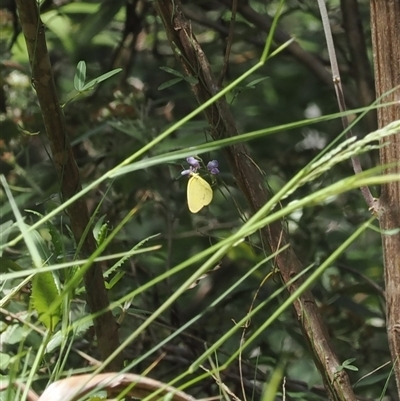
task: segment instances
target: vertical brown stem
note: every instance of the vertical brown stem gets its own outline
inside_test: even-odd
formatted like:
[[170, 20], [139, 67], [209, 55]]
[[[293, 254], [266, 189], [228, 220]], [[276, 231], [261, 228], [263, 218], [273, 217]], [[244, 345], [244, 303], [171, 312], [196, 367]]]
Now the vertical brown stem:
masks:
[[[58, 98], [46, 43], [44, 26], [40, 18], [36, 0], [16, 0], [20, 21], [28, 51], [32, 73], [32, 83], [36, 91], [42, 113], [45, 129], [49, 139], [53, 160], [61, 187], [61, 192], [64, 200], [68, 199], [81, 190], [80, 174], [66, 133], [64, 116]], [[104, 311], [109, 307], [108, 298], [103, 279], [101, 267], [97, 264], [93, 264], [85, 274], [84, 279], [88, 305], [92, 313]], [[94, 318], [94, 325], [101, 357], [105, 360], [118, 346], [117, 325], [111, 311], [107, 311]], [[79, 243], [89, 222], [88, 210], [84, 199], [81, 198], [67, 208], [73, 234], [77, 243]], [[83, 251], [86, 256], [94, 252], [96, 244], [90, 229], [83, 243]], [[115, 361], [108, 367], [113, 370], [118, 370], [122, 365], [121, 361]]]
[[[400, 0], [371, 0], [371, 16], [372, 38], [374, 60], [376, 91], [378, 97], [390, 90], [396, 89], [384, 98], [381, 102], [397, 102], [397, 104], [378, 109], [378, 123], [380, 128], [393, 121], [400, 119]], [[400, 233], [392, 235], [382, 235], [386, 293], [386, 312], [388, 337], [392, 360], [395, 365], [394, 372], [400, 398]], [[382, 214], [380, 218], [380, 225], [383, 230], [391, 230], [400, 228], [400, 181], [382, 185], [382, 191], [379, 204]], [[392, 167], [385, 169], [385, 173], [400, 174], [400, 133], [387, 138], [391, 145], [380, 148], [380, 160], [382, 165], [396, 164]]]

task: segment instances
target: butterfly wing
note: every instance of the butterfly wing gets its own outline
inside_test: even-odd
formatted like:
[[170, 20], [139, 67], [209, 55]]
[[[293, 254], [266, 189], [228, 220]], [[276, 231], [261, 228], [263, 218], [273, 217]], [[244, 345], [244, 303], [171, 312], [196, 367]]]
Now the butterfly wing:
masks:
[[200, 179], [200, 184], [202, 187], [201, 193], [199, 195], [200, 199], [201, 197], [202, 205], [205, 206], [206, 206], [210, 204], [213, 198], [213, 191], [209, 183], [199, 176], [198, 179], [199, 181]]
[[193, 174], [190, 178], [188, 182], [187, 191], [187, 201], [189, 210], [193, 213], [197, 213], [205, 206], [211, 203], [213, 196], [213, 192], [211, 186], [202, 178], [197, 174]]

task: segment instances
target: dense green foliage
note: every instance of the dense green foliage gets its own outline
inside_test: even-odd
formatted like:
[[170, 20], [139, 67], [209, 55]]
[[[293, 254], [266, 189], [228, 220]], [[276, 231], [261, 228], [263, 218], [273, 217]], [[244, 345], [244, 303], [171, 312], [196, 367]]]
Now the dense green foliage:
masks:
[[[2, 240], [1, 273], [8, 278], [1, 283], [2, 308], [0, 373], [26, 379], [34, 371], [33, 388], [40, 393], [48, 383], [69, 374], [92, 371], [94, 358], [100, 359], [91, 324], [86, 306], [84, 285], [80, 280], [63, 293], [64, 285], [77, 275], [78, 264], [46, 273], [19, 285], [29, 274], [18, 273], [36, 267], [35, 254], [44, 267], [89, 258], [77, 252], [78, 246], [70, 231], [68, 213], [61, 211], [18, 242], [7, 244], [62, 203], [39, 107], [30, 79], [29, 61], [23, 36], [15, 26], [11, 5], [2, 9], [1, 84], [5, 100], [0, 123], [0, 167], [14, 199], [10, 201], [4, 188], [0, 191]], [[84, 188], [94, 182], [198, 107], [187, 78], [175, 58], [151, 2], [113, 1], [42, 2], [41, 10], [58, 93]], [[251, 214], [220, 148], [200, 155], [204, 163], [218, 159], [220, 174], [212, 177], [203, 169], [201, 175], [213, 185], [213, 202], [196, 214], [190, 214], [186, 201], [187, 177], [180, 174], [189, 167], [185, 157], [197, 155], [196, 146], [212, 142], [209, 126], [200, 113], [137, 159], [137, 169], [103, 181], [86, 195], [97, 245], [105, 247], [101, 255], [120, 255], [107, 262], [108, 295], [120, 326], [121, 342], [135, 331], [146, 318], [166, 302], [211, 254], [200, 254], [238, 231]], [[167, 383], [187, 371], [193, 362], [250, 312], [283, 286], [271, 255], [256, 230], [234, 245], [211, 267], [212, 271], [184, 292], [125, 348], [125, 356], [131, 372], [143, 373]], [[291, 127], [293, 123], [338, 112], [334, 90], [314, 72], [284, 49], [226, 96], [241, 133], [289, 125], [248, 142], [253, 162], [263, 171], [266, 183], [275, 193], [343, 132], [339, 118]], [[314, 282], [313, 291], [343, 368], [347, 370], [357, 394], [377, 400], [386, 390], [387, 400], [396, 400], [395, 384], [391, 378], [385, 322], [381, 241], [379, 232], [370, 228], [364, 231]], [[221, 382], [242, 400], [242, 385], [248, 398], [259, 399], [263, 387], [277, 367], [283, 367], [289, 394], [300, 400], [326, 399], [320, 376], [313, 362], [292, 309], [288, 308], [245, 349], [220, 375], [191, 384], [184, 390], [199, 399], [219, 394]], [[284, 215], [293, 248], [310, 274], [346, 241], [371, 215], [358, 189], [353, 189], [300, 208]], [[223, 67], [226, 34], [231, 14], [224, 2], [184, 1], [195, 33], [217, 77]], [[330, 65], [316, 2], [289, 0], [277, 26], [290, 35], [324, 67]], [[260, 58], [267, 34], [238, 12], [228, 69], [224, 81], [225, 86], [250, 69]], [[282, 291], [224, 342], [201, 363], [205, 370], [225, 363], [285, 301], [288, 292]], [[343, 81], [352, 107], [364, 107], [359, 102], [338, 0], [328, 2]], [[282, 208], [353, 174], [347, 159], [282, 199]], [[273, 16], [279, 3], [254, 0], [249, 3], [260, 16]], [[368, 1], [358, 2], [365, 34], [369, 38]], [[375, 128], [364, 118], [353, 127], [360, 139]], [[155, 352], [145, 354], [196, 316], [200, 317]], [[112, 70], [115, 74], [87, 89], [84, 84]], [[365, 169], [374, 166], [374, 152], [361, 156]], [[202, 375], [202, 368], [190, 372], [178, 386]], [[50, 316], [46, 313], [60, 293], [63, 298]], [[131, 212], [129, 217], [108, 244], [105, 240]], [[168, 152], [185, 149], [183, 156], [171, 161]], [[270, 259], [239, 282], [248, 271], [270, 255]], [[165, 162], [147, 166], [146, 161], [156, 156]], [[193, 262], [176, 271], [171, 269], [194, 257]], [[239, 281], [214, 307], [209, 305]], [[131, 293], [147, 283], [152, 284], [136, 294]], [[24, 220], [16, 224], [18, 209]], [[126, 23], [127, 12], [136, 20]], [[136, 3], [136, 14], [129, 9]]]

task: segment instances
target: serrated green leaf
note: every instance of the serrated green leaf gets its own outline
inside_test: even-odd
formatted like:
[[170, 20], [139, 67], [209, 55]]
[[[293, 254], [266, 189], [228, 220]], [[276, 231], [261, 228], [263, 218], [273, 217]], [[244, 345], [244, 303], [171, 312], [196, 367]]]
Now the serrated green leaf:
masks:
[[131, 250], [126, 253], [126, 255], [119, 260], [102, 275], [105, 279], [111, 274], [127, 260], [139, 249], [147, 242], [150, 240], [155, 238], [159, 236], [161, 234], [155, 234], [144, 239], [134, 246]]
[[104, 218], [105, 220], [106, 215], [102, 215], [96, 223], [93, 229], [93, 234], [96, 241], [99, 246], [104, 240], [107, 237], [108, 227], [107, 223], [104, 223]]
[[85, 61], [79, 61], [78, 65], [77, 66], [74, 78], [74, 86], [77, 91], [81, 92], [83, 89], [85, 84], [86, 76], [86, 65]]
[[64, 248], [62, 238], [59, 232], [56, 228], [51, 222], [47, 221], [46, 225], [49, 231], [49, 233], [51, 237], [51, 244], [53, 245], [53, 249], [56, 257], [58, 257], [64, 255]]
[[158, 233], [153, 235], [152, 235], [142, 240], [135, 245], [132, 249], [133, 250], [137, 250], [139, 249], [145, 244], [149, 241], [160, 236], [162, 234]]
[[108, 230], [108, 226], [107, 223], [106, 223], [102, 225], [100, 229], [97, 237], [96, 238], [97, 244], [100, 245], [102, 244], [107, 237]]
[[159, 89], [160, 91], [169, 87], [170, 87], [183, 80], [183, 78], [174, 78], [162, 84], [158, 87], [158, 91]]
[[53, 330], [56, 325], [59, 321], [61, 317], [61, 309], [57, 308], [51, 315], [48, 314], [48, 310], [53, 303], [60, 295], [52, 272], [44, 272], [36, 275], [32, 281], [32, 287], [31, 302], [33, 307], [37, 312], [39, 316], [39, 320], [45, 325], [48, 330]]
[[109, 283], [106, 282], [105, 285], [106, 285], [106, 289], [110, 290], [111, 289], [120, 281], [125, 274], [125, 272], [123, 271], [118, 271], [115, 276], [111, 279]]

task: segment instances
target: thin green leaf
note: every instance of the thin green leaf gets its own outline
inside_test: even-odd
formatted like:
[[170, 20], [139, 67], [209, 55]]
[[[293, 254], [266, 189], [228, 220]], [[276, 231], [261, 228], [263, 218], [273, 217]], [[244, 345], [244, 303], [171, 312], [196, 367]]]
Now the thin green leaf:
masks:
[[90, 90], [91, 89], [99, 83], [104, 81], [122, 71], [122, 69], [121, 68], [117, 68], [102, 75], [88, 82], [82, 89], [82, 91]]
[[245, 85], [246, 88], [255, 88], [256, 85], [261, 82], [269, 78], [270, 77], [263, 77], [256, 79], [252, 81]]
[[162, 84], [158, 87], [158, 91], [159, 89], [160, 91], [169, 87], [170, 87], [183, 80], [183, 78], [174, 78]]
[[346, 365], [343, 367], [347, 370], [353, 371], [357, 371], [359, 370], [356, 366], [352, 365]]
[[185, 77], [184, 80], [192, 85], [194, 85], [198, 84], [199, 81], [198, 78], [197, 78], [193, 76], [188, 76], [190, 77]]
[[161, 67], [160, 68], [160, 69], [166, 72], [176, 76], [178, 77], [185, 78], [183, 74], [178, 71], [168, 67], [163, 66]]
[[86, 65], [85, 61], [79, 61], [78, 65], [77, 66], [74, 78], [74, 86], [77, 91], [81, 92], [83, 89], [85, 84], [86, 76]]

